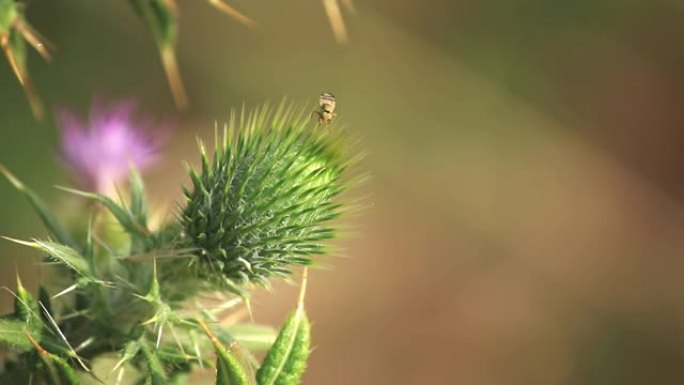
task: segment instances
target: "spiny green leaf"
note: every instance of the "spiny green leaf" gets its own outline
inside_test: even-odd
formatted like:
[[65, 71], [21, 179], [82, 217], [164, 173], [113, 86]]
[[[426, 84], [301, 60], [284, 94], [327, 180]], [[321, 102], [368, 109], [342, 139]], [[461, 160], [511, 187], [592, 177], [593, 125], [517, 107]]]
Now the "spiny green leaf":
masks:
[[294, 385], [299, 384], [310, 352], [310, 325], [305, 313], [299, 311], [295, 311], [288, 317], [279, 334], [276, 340], [268, 352], [261, 366], [257, 372], [257, 378], [259, 385]]
[[50, 353], [46, 358], [46, 364], [49, 368], [49, 381], [55, 385], [78, 385], [81, 383], [75, 371], [65, 360], [58, 356]]
[[112, 214], [126, 231], [133, 236], [139, 237], [142, 239], [146, 239], [150, 234], [150, 232], [144, 224], [139, 222], [134, 214], [108, 197], [100, 194], [92, 193], [68, 188], [60, 187], [62, 190], [94, 200], [103, 204]]
[[248, 375], [242, 366], [248, 362], [237, 360], [234, 354], [225, 349], [222, 350], [216, 349], [217, 359], [217, 370], [216, 385], [256, 385], [256, 381], [254, 378], [254, 374]]
[[94, 242], [94, 234], [93, 223], [94, 217], [89, 218], [88, 226], [86, 234], [85, 245], [83, 251], [83, 255], [92, 266], [94, 262], [95, 253]]
[[137, 356], [141, 348], [141, 344], [138, 340], [134, 340], [127, 343], [124, 348], [121, 355], [122, 355], [121, 359], [115, 364], [110, 373], [110, 375], [118, 370], [126, 363], [130, 361]]
[[16, 320], [0, 319], [0, 343], [12, 349], [20, 351], [30, 351], [33, 347], [31, 342], [27, 337], [25, 333], [27, 326], [24, 322]]
[[39, 286], [39, 299], [40, 303], [44, 306], [46, 310], [45, 314], [41, 313], [41, 318], [44, 322], [48, 320], [46, 315], [46, 313], [47, 314], [53, 314], [51, 297], [47, 290], [43, 285]]
[[24, 333], [26, 337], [34, 348], [45, 365], [42, 369], [42, 372], [48, 384], [53, 385], [79, 385], [80, 381], [77, 376], [74, 370], [64, 359], [57, 355], [49, 352], [42, 347], [31, 333], [25, 330]]
[[164, 301], [161, 296], [160, 287], [157, 277], [157, 268], [156, 261], [155, 259], [149, 291], [145, 296], [135, 294], [137, 297], [151, 304], [154, 310], [154, 316], [142, 323], [145, 325], [153, 323], [157, 325], [157, 348], [159, 347], [164, 325], [169, 321], [174, 322], [178, 320], [177, 316], [173, 312], [169, 304]]
[[73, 245], [73, 242], [59, 223], [52, 212], [40, 198], [32, 190], [27, 187], [8, 170], [4, 165], [0, 164], [0, 171], [4, 176], [29, 202], [39, 216], [45, 226], [56, 238], [60, 242], [67, 245]]
[[137, 169], [132, 167], [130, 172], [129, 183], [131, 191], [131, 198], [130, 211], [133, 216], [141, 226], [146, 227], [147, 219], [147, 208], [146, 195], [144, 183]]
[[46, 254], [50, 258], [56, 260], [85, 278], [95, 279], [86, 260], [79, 252], [68, 246], [56, 242], [35, 240], [33, 241], [24, 241], [6, 237], [2, 237], [13, 242], [34, 248]]
[[32, 330], [38, 330], [42, 329], [42, 322], [38, 303], [33, 296], [23, 285], [17, 274], [17, 290], [15, 294], [14, 308], [15, 316], [21, 321], [29, 325]]
[[143, 359], [146, 365], [148, 377], [152, 385], [167, 385], [167, 377], [162, 363], [160, 359], [156, 354], [156, 352], [152, 350], [146, 342], [142, 342], [140, 351], [141, 351]]
[[153, 263], [152, 277], [148, 294], [144, 297], [148, 302], [152, 303], [161, 301], [160, 286], [157, 276], [157, 264], [155, 259]]
[[261, 366], [257, 372], [257, 380], [259, 385], [295, 385], [299, 384], [307, 362], [310, 351], [310, 324], [304, 310], [303, 304], [306, 286], [306, 268], [305, 270], [298, 307], [287, 319], [274, 343], [268, 352]]
[[249, 385], [254, 383], [243, 367], [244, 364], [237, 358], [235, 354], [224, 347], [224, 346], [209, 329], [205, 323], [199, 320], [200, 324], [209, 338], [213, 345], [217, 356], [216, 366], [217, 370], [216, 385]]

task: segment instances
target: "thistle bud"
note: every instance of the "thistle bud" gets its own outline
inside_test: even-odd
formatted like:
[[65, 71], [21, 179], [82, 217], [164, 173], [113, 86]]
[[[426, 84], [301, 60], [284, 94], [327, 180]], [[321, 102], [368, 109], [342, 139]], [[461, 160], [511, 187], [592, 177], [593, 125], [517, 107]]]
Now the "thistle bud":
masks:
[[266, 284], [269, 277], [289, 275], [292, 265], [309, 265], [312, 256], [325, 253], [326, 242], [334, 237], [335, 229], [329, 222], [338, 216], [341, 205], [333, 199], [345, 189], [342, 174], [348, 163], [341, 147], [340, 129], [335, 126], [316, 127], [306, 110], [295, 112], [293, 107], [283, 105], [273, 114], [266, 108], [259, 109], [236, 125], [232, 123], [217, 144], [211, 162], [200, 143], [202, 154], [202, 168], [200, 172], [190, 171], [192, 188], [185, 191], [187, 203], [181, 215], [184, 231], [200, 261], [198, 270], [203, 277], [219, 275], [239, 284], [249, 281]]

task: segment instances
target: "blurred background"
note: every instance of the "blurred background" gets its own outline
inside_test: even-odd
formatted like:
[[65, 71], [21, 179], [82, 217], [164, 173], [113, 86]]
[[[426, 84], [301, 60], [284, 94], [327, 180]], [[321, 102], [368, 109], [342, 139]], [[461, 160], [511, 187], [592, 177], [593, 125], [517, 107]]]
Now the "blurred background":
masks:
[[[58, 160], [58, 133], [52, 111], [67, 106], [85, 115], [95, 94], [111, 100], [135, 96], [146, 114], [174, 119], [178, 123], [163, 160], [145, 176], [158, 208], [166, 211], [180, 196], [180, 182], [186, 182], [182, 160], [197, 161], [195, 136], [211, 138], [215, 122], [224, 122], [233, 108], [286, 97], [314, 104], [322, 91], [335, 92], [340, 116], [368, 154], [362, 166], [373, 178], [355, 193], [371, 195], [372, 206], [347, 222], [358, 227], [357, 236], [341, 240], [347, 257], [333, 260], [334, 270], [312, 272], [307, 306], [314, 325], [315, 347], [304, 384], [681, 384], [684, 380], [684, 122], [684, 6], [680, 1], [652, 0], [356, 0], [357, 15], [344, 14], [351, 43], [337, 45], [320, 1], [230, 0], [232, 4], [259, 22], [258, 28], [248, 29], [200, 1], [178, 0], [182, 12], [179, 59], [192, 105], [186, 113], [176, 113], [152, 39], [125, 1], [32, 0], [27, 7], [28, 20], [59, 47], [50, 64], [31, 53], [29, 68], [50, 113], [44, 122], [35, 121], [6, 60], [0, 60], [0, 160], [67, 217], [70, 197], [52, 187], [71, 184], [71, 176]], [[22, 197], [3, 181], [0, 185], [0, 234], [25, 239], [46, 235], [38, 220]], [[255, 321], [278, 325], [293, 306], [298, 287], [278, 283], [272, 292], [259, 292], [255, 299]], [[0, 242], [0, 285], [14, 287], [15, 262], [26, 280], [37, 279], [36, 255], [8, 242]], [[10, 295], [1, 294], [0, 309], [9, 309]]]

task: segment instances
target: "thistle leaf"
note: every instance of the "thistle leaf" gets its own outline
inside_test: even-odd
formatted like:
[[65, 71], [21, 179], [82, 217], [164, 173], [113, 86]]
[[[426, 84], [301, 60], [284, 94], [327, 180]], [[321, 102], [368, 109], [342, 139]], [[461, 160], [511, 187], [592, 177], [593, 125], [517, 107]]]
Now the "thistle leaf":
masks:
[[259, 385], [294, 385], [299, 384], [302, 375], [305, 369], [309, 354], [310, 344], [310, 325], [308, 319], [303, 311], [295, 311], [288, 317], [279, 334], [276, 340], [268, 352], [261, 366], [257, 372], [257, 378]]
[[145, 239], [151, 234], [144, 223], [140, 223], [135, 215], [129, 210], [118, 204], [110, 198], [100, 194], [87, 192], [63, 187], [59, 187], [60, 189], [101, 203], [108, 209], [117, 220], [123, 228], [126, 231], [133, 236], [141, 239]]
[[0, 171], [4, 176], [29, 202], [38, 215], [45, 226], [56, 238], [60, 243], [67, 245], [73, 245], [73, 242], [59, 223], [52, 212], [42, 200], [39, 196], [35, 194], [32, 190], [27, 187], [8, 170], [4, 165], [0, 164]]
[[15, 295], [14, 308], [14, 313], [16, 318], [28, 325], [31, 330], [42, 330], [42, 322], [38, 303], [33, 296], [23, 285], [17, 274], [17, 290]]
[[77, 376], [73, 368], [62, 358], [45, 350], [28, 331], [24, 330], [24, 333], [26, 337], [38, 353], [41, 359], [45, 365], [42, 371], [46, 378], [48, 384], [53, 385], [80, 385], [80, 381]]
[[44, 322], [49, 321], [45, 315], [46, 314], [53, 314], [52, 305], [52, 301], [50, 295], [45, 287], [41, 285], [39, 288], [39, 301], [45, 308], [47, 312], [41, 313], [41, 318]]
[[141, 348], [141, 343], [136, 340], [127, 343], [123, 350], [121, 359], [115, 364], [110, 373], [110, 375], [121, 368], [124, 364], [130, 361], [137, 356]]
[[10, 241], [37, 249], [46, 254], [50, 258], [56, 260], [85, 278], [96, 280], [86, 260], [79, 252], [72, 248], [55, 242], [35, 240], [33, 241], [24, 241], [6, 237], [2, 237]]
[[160, 359], [153, 350], [149, 347], [147, 343], [142, 342], [140, 348], [141, 353], [146, 365], [148, 377], [152, 385], [166, 385], [168, 381], [163, 365]]
[[0, 319], [0, 344], [4, 345], [12, 349], [22, 352], [30, 351], [33, 347], [32, 343], [25, 333], [28, 327], [23, 321], [15, 320]]
[[268, 352], [261, 366], [257, 372], [257, 380], [259, 385], [295, 385], [299, 384], [307, 362], [310, 351], [310, 323], [305, 313], [303, 304], [306, 287], [306, 268], [305, 271], [298, 307], [287, 319], [282, 327], [276, 340]]
[[147, 221], [147, 205], [145, 188], [144, 183], [137, 169], [132, 166], [130, 173], [129, 182], [131, 193], [130, 211], [132, 215], [141, 226], [146, 227]]
[[73, 368], [62, 358], [53, 354], [48, 354], [45, 360], [48, 370], [49, 375], [48, 377], [50, 382], [55, 385], [80, 385], [81, 383]]
[[243, 365], [233, 352], [231, 352], [223, 346], [223, 345], [209, 329], [205, 323], [198, 319], [198, 321], [213, 344], [217, 357], [216, 366], [217, 370], [216, 385], [250, 385], [256, 382], [248, 376]]

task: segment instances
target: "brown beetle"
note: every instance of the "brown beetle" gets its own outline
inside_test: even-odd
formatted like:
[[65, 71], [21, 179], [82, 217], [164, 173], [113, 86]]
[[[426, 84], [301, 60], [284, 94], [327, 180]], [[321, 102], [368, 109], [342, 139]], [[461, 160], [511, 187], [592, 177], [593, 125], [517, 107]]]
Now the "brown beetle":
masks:
[[329, 124], [337, 114], [334, 112], [336, 105], [336, 100], [334, 95], [329, 92], [325, 92], [320, 95], [319, 99], [319, 103], [320, 109], [312, 113], [312, 117], [314, 114], [318, 116], [319, 125]]

